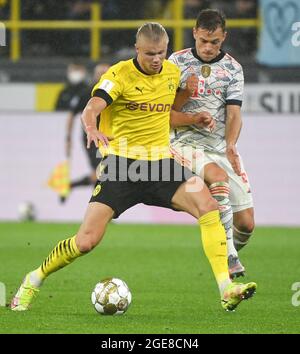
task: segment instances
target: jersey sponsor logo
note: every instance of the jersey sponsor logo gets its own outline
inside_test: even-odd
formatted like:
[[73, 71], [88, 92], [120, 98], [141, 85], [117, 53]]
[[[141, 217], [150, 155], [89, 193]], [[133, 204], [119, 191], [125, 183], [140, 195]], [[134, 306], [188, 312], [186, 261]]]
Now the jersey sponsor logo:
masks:
[[131, 101], [126, 104], [126, 107], [127, 109], [132, 111], [137, 110], [155, 112], [169, 112], [171, 109], [171, 104], [153, 103], [149, 103], [143, 102], [145, 103], [139, 103]]
[[99, 85], [98, 89], [101, 89], [107, 92], [107, 93], [111, 93], [110, 92], [114, 86], [115, 84], [111, 81], [106, 79]]
[[205, 87], [205, 80], [201, 79], [198, 84], [198, 88], [196, 89], [191, 97], [195, 98], [202, 95], [212, 95], [212, 94], [216, 96], [220, 96], [221, 94], [221, 90], [219, 89], [213, 89], [209, 87], [210, 86]]

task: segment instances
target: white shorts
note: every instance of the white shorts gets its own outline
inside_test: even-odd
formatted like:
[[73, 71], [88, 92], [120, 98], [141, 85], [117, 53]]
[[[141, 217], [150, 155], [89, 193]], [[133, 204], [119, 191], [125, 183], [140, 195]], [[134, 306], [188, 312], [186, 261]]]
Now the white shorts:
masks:
[[229, 198], [231, 203], [232, 209], [234, 213], [240, 211], [253, 207], [253, 200], [248, 177], [243, 164], [241, 156], [239, 155], [242, 173], [239, 177], [234, 171], [225, 154], [215, 153], [183, 144], [179, 142], [174, 142], [171, 147], [171, 151], [178, 162], [191, 169], [196, 174], [204, 179], [204, 166], [210, 163], [215, 163], [225, 171], [229, 177], [230, 193]]

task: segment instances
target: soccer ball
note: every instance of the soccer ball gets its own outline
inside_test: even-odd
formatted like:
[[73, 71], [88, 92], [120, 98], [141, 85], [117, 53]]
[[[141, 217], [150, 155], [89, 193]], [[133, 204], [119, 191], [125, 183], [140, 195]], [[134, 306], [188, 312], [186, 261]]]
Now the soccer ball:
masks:
[[131, 302], [132, 297], [129, 289], [127, 285], [123, 280], [116, 278], [107, 278], [97, 283], [92, 293], [91, 298], [92, 303], [94, 307], [97, 312], [103, 315], [118, 315], [122, 314], [126, 312]]

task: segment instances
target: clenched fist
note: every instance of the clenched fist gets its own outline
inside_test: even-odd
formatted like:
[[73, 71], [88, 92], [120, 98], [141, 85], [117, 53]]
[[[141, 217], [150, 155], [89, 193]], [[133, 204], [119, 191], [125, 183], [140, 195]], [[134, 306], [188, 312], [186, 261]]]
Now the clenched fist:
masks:
[[200, 112], [193, 114], [194, 125], [195, 125], [200, 128], [206, 128], [213, 132], [214, 129], [216, 124], [215, 120], [211, 115], [209, 112], [207, 112], [203, 111], [205, 112]]

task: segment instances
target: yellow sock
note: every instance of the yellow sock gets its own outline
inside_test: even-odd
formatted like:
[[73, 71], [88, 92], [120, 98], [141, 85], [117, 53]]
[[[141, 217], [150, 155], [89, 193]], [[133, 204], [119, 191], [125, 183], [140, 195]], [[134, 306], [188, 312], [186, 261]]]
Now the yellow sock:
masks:
[[59, 242], [42, 264], [36, 271], [36, 273], [41, 280], [43, 280], [51, 274], [56, 271], [64, 267], [75, 260], [77, 258], [83, 254], [78, 250], [75, 240], [75, 236]]
[[219, 287], [220, 293], [222, 294], [224, 289], [231, 281], [229, 276], [227, 256], [227, 251], [226, 234], [224, 228], [221, 223], [220, 218], [219, 211], [215, 210], [207, 213], [199, 218], [199, 223], [201, 231], [202, 241], [204, 251], [209, 261]]

